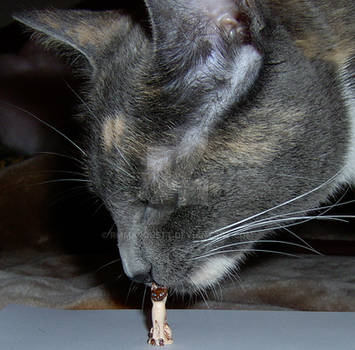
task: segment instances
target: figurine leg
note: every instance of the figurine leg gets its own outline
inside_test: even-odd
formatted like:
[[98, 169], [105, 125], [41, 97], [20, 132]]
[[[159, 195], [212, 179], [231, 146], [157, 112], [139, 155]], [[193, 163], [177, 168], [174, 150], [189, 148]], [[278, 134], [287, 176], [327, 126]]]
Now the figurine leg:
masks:
[[157, 321], [155, 321], [155, 323], [153, 327], [150, 331], [149, 334], [148, 344], [155, 346], [164, 346], [165, 344], [164, 331], [159, 325]]
[[163, 328], [164, 334], [164, 336], [166, 344], [171, 344], [173, 343], [172, 336], [172, 332], [170, 326], [169, 327], [168, 323], [165, 323]]

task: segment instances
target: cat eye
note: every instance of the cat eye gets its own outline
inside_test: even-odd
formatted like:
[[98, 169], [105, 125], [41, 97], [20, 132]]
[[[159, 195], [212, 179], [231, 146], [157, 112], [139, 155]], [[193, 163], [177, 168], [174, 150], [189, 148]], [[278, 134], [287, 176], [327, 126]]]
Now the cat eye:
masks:
[[150, 225], [163, 225], [166, 223], [170, 216], [174, 211], [175, 207], [163, 204], [155, 204], [149, 203], [147, 200], [148, 205], [145, 205], [144, 211], [142, 216], [142, 220], [145, 224]]

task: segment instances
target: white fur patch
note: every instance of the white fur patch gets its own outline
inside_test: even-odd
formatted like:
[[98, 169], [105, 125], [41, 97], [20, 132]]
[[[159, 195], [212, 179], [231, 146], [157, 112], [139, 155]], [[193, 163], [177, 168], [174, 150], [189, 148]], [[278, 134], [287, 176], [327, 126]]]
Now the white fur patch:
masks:
[[170, 167], [174, 150], [162, 147], [156, 147], [155, 149], [151, 149], [147, 157], [146, 162], [147, 174], [150, 182], [155, 183], [159, 181], [162, 173]]
[[215, 283], [222, 279], [226, 274], [230, 273], [235, 266], [235, 259], [230, 257], [222, 256], [217, 256], [208, 259], [199, 269], [194, 272], [190, 279], [193, 285], [198, 288], [204, 288], [211, 287]]
[[236, 10], [236, 6], [234, 2], [235, 1], [227, 0], [218, 0], [220, 1], [212, 0], [192, 0], [192, 4], [196, 6], [196, 8], [201, 10], [203, 11], [212, 18], [216, 20], [217, 20], [226, 14], [232, 14], [229, 16], [232, 16]]

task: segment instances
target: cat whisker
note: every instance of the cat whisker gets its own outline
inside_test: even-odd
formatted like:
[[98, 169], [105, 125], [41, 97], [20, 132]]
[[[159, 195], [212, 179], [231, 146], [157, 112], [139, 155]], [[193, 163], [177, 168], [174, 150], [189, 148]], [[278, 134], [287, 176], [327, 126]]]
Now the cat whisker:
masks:
[[78, 197], [81, 195], [86, 195], [87, 193], [87, 185], [82, 185], [80, 186], [76, 186], [65, 191], [61, 192], [61, 196], [59, 196], [49, 204], [49, 207], [53, 207], [54, 206], [58, 203], [62, 201], [66, 200], [70, 198]]
[[121, 260], [122, 259], [119, 258], [115, 259], [103, 265], [97, 269], [96, 268], [95, 273], [99, 272], [103, 269], [109, 266], [111, 266], [111, 265], [121, 261]]
[[301, 242], [306, 246], [310, 248], [315, 250], [316, 251], [318, 255], [324, 255], [318, 251], [317, 251], [307, 242], [298, 235], [292, 231], [288, 228], [280, 226], [280, 229], [284, 229], [286, 231]]
[[[286, 221], [297, 221], [297, 217], [291, 217], [293, 218], [281, 219], [265, 219], [246, 224], [236, 228], [226, 231], [223, 236], [219, 235], [213, 239], [208, 238], [204, 241], [207, 241], [204, 246], [214, 245], [215, 244], [226, 239], [237, 236], [246, 235], [253, 233], [268, 231], [272, 231], [273, 229], [282, 227], [280, 224], [276, 227], [271, 227], [263, 228], [259, 230], [251, 230], [252, 228], [263, 227], [269, 224], [275, 224], [279, 222]], [[293, 222], [290, 226], [294, 226]], [[288, 225], [284, 226], [288, 228]], [[299, 224], [299, 222], [296, 223]]]
[[[237, 229], [229, 231], [225, 236], [218, 237], [218, 238], [205, 244], [205, 246], [215, 244], [221, 241], [232, 237], [245, 235], [264, 232], [270, 232], [277, 229], [281, 229], [290, 227], [294, 226], [314, 220], [329, 220], [341, 222], [349, 222], [344, 219], [355, 218], [355, 215], [335, 215], [333, 216], [321, 216], [317, 217], [311, 216], [295, 217], [273, 220], [267, 220], [264, 222], [260, 222], [256, 224], [251, 224], [247, 227], [243, 227], [242, 229], [237, 228]], [[274, 226], [258, 229], [260, 230], [249, 230], [252, 228], [262, 227], [276, 224], [278, 225]], [[287, 222], [291, 220], [291, 223], [283, 226], [277, 224], [281, 222]]]
[[31, 184], [30, 186], [36, 186], [41, 185], [54, 183], [69, 182], [79, 182], [90, 183], [90, 181], [86, 179], [82, 179], [72, 178], [73, 179], [67, 178], [69, 179], [60, 179], [44, 181], [43, 182]]
[[206, 293], [205, 289], [204, 289], [200, 287], [190, 278], [190, 281], [194, 287], [194, 291], [193, 292], [196, 296], [199, 295], [202, 299], [208, 309], [210, 308], [209, 305], [207, 301], [208, 297]]
[[248, 249], [234, 249], [222, 251], [220, 251], [209, 254], [202, 255], [193, 259], [194, 260], [198, 260], [212, 257], [221, 254], [232, 253], [241, 252], [245, 253], [252, 252], [259, 252], [277, 254], [290, 257], [296, 258], [300, 258], [300, 256], [295, 254], [278, 251], [273, 250], [261, 249], [257, 249], [252, 248]]
[[35, 152], [35, 154], [40, 155], [53, 155], [69, 159], [77, 162], [82, 166], [84, 164], [83, 161], [75, 157], [59, 153], [55, 152], [48, 152], [43, 151], [39, 152]]
[[117, 281], [121, 279], [123, 276], [124, 278], [124, 274], [120, 273], [122, 274], [119, 274], [116, 278]]
[[94, 198], [95, 199], [91, 199], [91, 208], [94, 209], [95, 207], [95, 212], [92, 214], [95, 215], [104, 207], [104, 203], [103, 203], [102, 199], [99, 198], [96, 194], [92, 194], [92, 195]]
[[53, 174], [57, 173], [62, 174], [69, 174], [73, 175], [84, 176], [84, 174], [80, 172], [75, 171], [63, 170], [37, 170], [39, 171], [27, 172], [26, 174]]
[[[279, 240], [250, 240], [248, 241], [238, 242], [232, 243], [218, 247], [209, 250], [209, 253], [211, 253], [223, 250], [223, 249], [241, 245], [249, 244], [262, 243], [274, 243], [287, 245], [301, 248], [310, 251], [317, 254], [322, 255], [317, 251], [314, 248], [302, 245], [297, 243]], [[196, 259], [191, 259], [194, 260]]]
[[132, 163], [129, 162], [127, 158], [122, 152], [120, 148], [116, 144], [114, 147], [115, 151], [119, 154], [125, 163], [130, 169], [134, 171], [136, 170], [132, 164]]
[[143, 310], [144, 308], [145, 300], [147, 289], [149, 287], [145, 286], [144, 289], [142, 300], [141, 309]]
[[[115, 224], [113, 223], [110, 228], [108, 232], [103, 235], [104, 238], [110, 238], [112, 234], [113, 230], [115, 226]], [[121, 260], [120, 258], [117, 260]]]
[[[328, 212], [332, 208], [350, 204], [355, 202], [355, 200], [352, 200], [344, 202], [340, 202], [346, 194], [346, 191], [338, 200], [337, 202], [331, 205], [312, 208], [308, 210], [296, 211], [288, 213], [272, 216], [268, 218], [256, 221], [242, 225], [238, 227], [226, 231], [221, 234], [198, 241], [202, 243], [206, 242], [210, 242], [212, 244], [216, 242], [219, 237], [223, 237], [228, 238], [228, 234], [235, 231], [236, 228], [242, 230], [244, 228], [248, 229], [252, 225], [256, 223], [264, 222], [264, 220], [270, 220], [278, 218], [281, 218], [297, 214], [306, 212], [310, 213], [315, 211], [324, 210], [323, 212], [316, 216], [309, 216], [309, 221], [315, 219], [326, 216], [324, 214]], [[292, 220], [292, 216], [289, 220]], [[296, 223], [300, 225], [300, 222]]]
[[76, 143], [67, 136], [52, 125], [41, 119], [29, 111], [23, 108], [2, 100], [0, 100], [1, 103], [5, 104], [14, 108], [32, 117], [41, 123], [57, 133], [70, 143], [77, 149], [85, 156], [87, 156], [86, 152]]
[[[223, 292], [222, 288], [221, 283], [217, 281], [217, 283], [216, 283], [219, 289], [219, 301], [222, 302], [223, 298]], [[232, 273], [230, 272], [228, 272], [227, 275], [228, 278], [232, 279]]]
[[105, 204], [101, 199], [100, 202], [97, 207], [94, 213], [95, 216], [101, 209], [105, 207]]
[[223, 230], [224, 231], [240, 225], [243, 223], [250, 221], [256, 218], [275, 210], [285, 206], [303, 198], [307, 196], [312, 193], [313, 193], [326, 186], [333, 182], [338, 177], [341, 172], [342, 171], [339, 171], [333, 176], [318, 186], [302, 194], [284, 202], [275, 206], [265, 210], [234, 223], [228, 225], [216, 230], [211, 232], [210, 235], [216, 234], [218, 234], [213, 237], [224, 234]]
[[114, 168], [117, 172], [121, 172], [123, 173], [132, 179], [136, 180], [136, 177], [134, 176], [130, 173], [121, 167], [117, 166], [117, 164], [108, 159], [105, 159], [106, 162], [110, 162], [110, 166], [114, 167]]
[[95, 115], [90, 107], [87, 102], [85, 102], [83, 98], [75, 91], [65, 79], [63, 79], [64, 82], [69, 89], [74, 95], [75, 97], [79, 99], [79, 100], [82, 104], [82, 105], [86, 107], [91, 116], [97, 119], [96, 115]]
[[129, 296], [132, 290], [132, 288], [134, 283], [133, 279], [130, 283], [130, 284], [127, 294], [125, 301], [126, 306], [128, 303]]

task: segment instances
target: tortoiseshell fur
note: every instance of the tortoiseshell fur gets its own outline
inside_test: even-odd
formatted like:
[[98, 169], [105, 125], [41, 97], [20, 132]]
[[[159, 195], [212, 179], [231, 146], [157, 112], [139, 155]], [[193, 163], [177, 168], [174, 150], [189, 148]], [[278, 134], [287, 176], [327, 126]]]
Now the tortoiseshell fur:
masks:
[[[254, 243], [279, 226], [289, 224], [292, 220], [268, 225], [259, 220], [289, 213], [296, 213], [283, 218], [292, 218], [319, 206], [342, 182], [351, 182], [355, 174], [354, 74], [355, 70], [355, 6], [353, 1], [281, 0], [214, 1], [210, 0], [145, 0], [151, 26], [148, 30], [132, 17], [119, 11], [113, 12], [66, 11], [24, 12], [14, 17], [53, 39], [73, 47], [86, 57], [90, 81], [86, 101], [88, 108], [85, 123], [86, 170], [92, 189], [106, 204], [117, 226], [119, 247], [124, 269], [129, 277], [144, 276], [142, 282], [153, 280], [178, 292], [190, 292], [212, 286], [238, 266]], [[214, 231], [236, 222], [252, 225], [232, 236], [226, 236], [221, 240], [205, 241], [219, 233]]]

